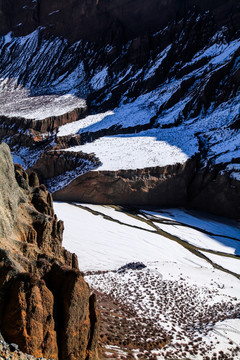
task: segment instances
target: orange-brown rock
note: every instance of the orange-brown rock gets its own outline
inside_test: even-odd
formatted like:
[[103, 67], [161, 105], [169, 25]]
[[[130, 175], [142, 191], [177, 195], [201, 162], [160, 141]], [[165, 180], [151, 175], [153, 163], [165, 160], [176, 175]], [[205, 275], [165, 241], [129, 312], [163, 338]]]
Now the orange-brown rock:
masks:
[[97, 359], [98, 315], [94, 298], [79, 269], [76, 255], [70, 253], [62, 247], [63, 221], [58, 221], [52, 206], [52, 197], [43, 185], [39, 185], [37, 176], [33, 173], [28, 175], [20, 165], [13, 166], [9, 149], [5, 144], [0, 144], [0, 151], [0, 210], [3, 215], [0, 220], [0, 331], [7, 342], [18, 344], [21, 351], [29, 353], [35, 356], [63, 360]]
[[167, 207], [178, 206], [182, 206], [210, 212], [217, 215], [239, 219], [240, 213], [240, 205], [238, 200], [240, 195], [240, 182], [233, 178], [227, 173], [222, 173], [222, 166], [211, 168], [207, 167], [201, 168], [196, 157], [183, 164], [177, 164], [160, 167], [130, 170], [106, 171], [91, 171], [76, 178], [65, 187], [57, 191], [53, 195], [54, 199], [61, 201], [67, 201], [92, 203], [101, 204], [111, 204]]
[[55, 328], [55, 322], [53, 316], [54, 302], [54, 298], [51, 292], [47, 287], [44, 281], [40, 280], [35, 276], [28, 273], [20, 273], [12, 278], [9, 282], [7, 286], [6, 294], [8, 301], [6, 302], [2, 316], [2, 326], [4, 337], [19, 345], [19, 347], [29, 354], [33, 354], [37, 357], [58, 358], [57, 335]]
[[107, 171], [91, 171], [79, 177], [74, 180], [64, 188], [54, 193], [54, 198], [61, 201], [72, 201], [91, 202], [100, 204], [145, 205], [171, 206], [184, 205], [186, 202], [188, 185], [194, 171], [196, 164], [195, 160], [189, 160], [183, 165], [179, 164], [160, 167], [131, 170]]

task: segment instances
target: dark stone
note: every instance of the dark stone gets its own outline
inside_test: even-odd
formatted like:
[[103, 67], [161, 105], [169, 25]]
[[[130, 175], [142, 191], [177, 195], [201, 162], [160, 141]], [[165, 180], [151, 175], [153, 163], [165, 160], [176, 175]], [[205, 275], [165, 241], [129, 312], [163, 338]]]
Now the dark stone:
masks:
[[17, 350], [18, 350], [18, 345], [14, 343], [10, 343], [12, 344], [9, 344], [9, 347], [10, 351], [14, 351], [13, 352]]

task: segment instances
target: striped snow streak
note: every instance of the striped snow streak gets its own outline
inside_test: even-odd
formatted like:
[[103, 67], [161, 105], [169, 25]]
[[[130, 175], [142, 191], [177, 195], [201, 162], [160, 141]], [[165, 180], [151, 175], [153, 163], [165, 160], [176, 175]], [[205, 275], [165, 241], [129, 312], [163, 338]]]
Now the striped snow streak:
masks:
[[1, 59], [0, 70], [0, 84], [1, 88], [12, 87], [11, 84], [30, 89], [33, 94], [58, 93], [63, 93], [68, 92], [77, 87], [79, 88], [85, 77], [85, 72], [83, 63], [81, 57], [84, 56], [81, 46], [81, 42], [74, 44], [70, 46], [65, 39], [55, 38], [46, 39], [42, 38], [40, 30], [37, 30], [32, 33], [24, 37], [14, 38], [9, 34], [1, 38], [0, 45], [0, 55]]

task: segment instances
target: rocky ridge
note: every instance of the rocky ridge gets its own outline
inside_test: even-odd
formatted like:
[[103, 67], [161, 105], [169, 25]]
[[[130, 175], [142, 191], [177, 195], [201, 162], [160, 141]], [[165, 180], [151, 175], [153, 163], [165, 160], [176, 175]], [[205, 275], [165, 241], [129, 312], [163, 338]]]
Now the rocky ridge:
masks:
[[1, 243], [0, 256], [1, 275], [0, 280], [0, 330], [6, 342], [18, 344], [20, 351], [36, 356], [61, 360], [88, 359], [97, 359], [98, 318], [95, 295], [91, 293], [79, 270], [77, 257], [66, 250], [61, 245], [64, 226], [62, 221], [58, 221], [52, 206], [52, 197], [44, 185], [40, 185], [36, 175], [33, 171], [28, 175], [20, 165], [13, 166], [10, 151], [6, 144], [0, 144], [1, 159], [0, 163], [1, 169], [1, 206], [0, 239]]
[[132, 170], [106, 171], [91, 171], [77, 178], [64, 188], [54, 193], [54, 199], [61, 201], [82, 201], [88, 203], [92, 202], [100, 204], [114, 204], [118, 203], [124, 206], [128, 204], [145, 206], [151, 204], [154, 206], [161, 204], [161, 206], [177, 206], [182, 204], [186, 205], [187, 191], [187, 187], [191, 177], [196, 161], [188, 161], [183, 165], [179, 164], [163, 167]]

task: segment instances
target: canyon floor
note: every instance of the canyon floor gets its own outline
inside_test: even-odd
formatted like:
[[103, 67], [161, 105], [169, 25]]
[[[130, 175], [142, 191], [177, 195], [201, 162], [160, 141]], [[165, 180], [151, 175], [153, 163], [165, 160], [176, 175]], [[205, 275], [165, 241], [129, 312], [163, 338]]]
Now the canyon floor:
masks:
[[225, 219], [183, 209], [142, 209], [55, 202], [54, 207], [58, 217], [64, 220], [65, 228], [63, 245], [69, 250], [78, 254], [80, 268], [85, 274], [85, 279], [98, 297], [98, 303], [102, 316], [100, 332], [100, 345], [104, 359], [205, 359], [240, 359], [240, 291], [239, 280], [240, 240], [239, 223]]

